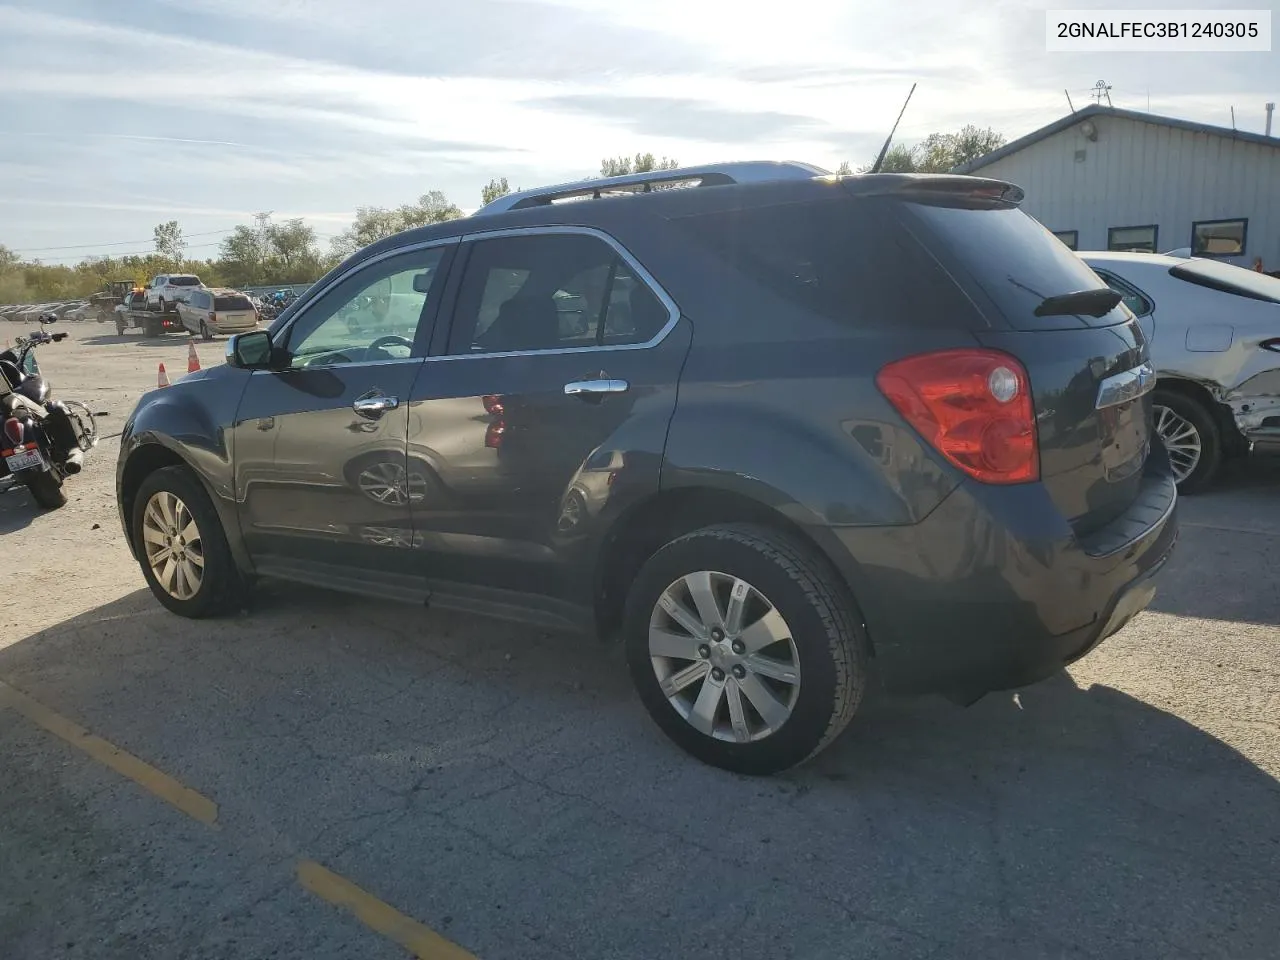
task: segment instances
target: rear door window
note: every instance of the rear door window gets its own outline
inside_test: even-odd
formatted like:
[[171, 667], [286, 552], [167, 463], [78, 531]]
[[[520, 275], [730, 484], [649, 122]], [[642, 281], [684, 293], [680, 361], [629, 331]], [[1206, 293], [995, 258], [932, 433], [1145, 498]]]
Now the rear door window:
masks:
[[225, 295], [214, 298], [214, 309], [218, 311], [249, 311], [253, 309], [252, 305], [248, 298], [242, 295]]
[[1016, 330], [1038, 330], [1109, 326], [1128, 321], [1128, 314], [1118, 306], [1100, 318], [1084, 315], [1035, 317], [1035, 309], [1049, 297], [1102, 288], [1106, 286], [1091, 269], [1038, 222], [1017, 208], [986, 208], [910, 203], [909, 207], [939, 243], [939, 257], [955, 261]]
[[171, 286], [199, 286], [200, 282], [199, 277], [189, 276], [175, 276], [168, 279]]
[[956, 285], [902, 221], [902, 202], [890, 199], [829, 197], [819, 200], [732, 209], [675, 218], [673, 222], [686, 230], [692, 239], [722, 259], [747, 281], [761, 286], [786, 302], [840, 322], [863, 326], [899, 328], [981, 326], [983, 322], [956, 289]]

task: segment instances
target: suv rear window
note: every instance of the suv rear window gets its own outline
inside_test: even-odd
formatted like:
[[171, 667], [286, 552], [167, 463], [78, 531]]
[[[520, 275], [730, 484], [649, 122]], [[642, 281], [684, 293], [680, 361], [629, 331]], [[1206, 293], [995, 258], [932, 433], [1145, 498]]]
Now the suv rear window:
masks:
[[1274, 303], [1280, 303], [1280, 279], [1268, 275], [1212, 260], [1194, 260], [1170, 268], [1171, 275], [1184, 281], [1226, 293]]
[[236, 311], [240, 310], [247, 311], [253, 310], [252, 304], [246, 296], [240, 295], [225, 295], [214, 298], [214, 309], [218, 311]]
[[902, 223], [900, 201], [887, 198], [837, 198], [736, 209], [674, 218], [673, 222], [747, 278], [785, 300], [833, 319], [880, 327], [920, 327], [951, 328], [981, 324], [952, 281]]
[[168, 283], [175, 286], [199, 286], [200, 282], [199, 278], [194, 276], [173, 276], [169, 278]]
[[1100, 318], [1072, 315], [1037, 318], [1033, 312], [1046, 298], [1106, 287], [1090, 268], [1040, 223], [1018, 208], [982, 209], [971, 207], [910, 203], [909, 207], [941, 242], [946, 255], [953, 256], [1016, 330], [1043, 330], [1085, 326], [1111, 326], [1128, 320], [1128, 313], [1118, 307]]

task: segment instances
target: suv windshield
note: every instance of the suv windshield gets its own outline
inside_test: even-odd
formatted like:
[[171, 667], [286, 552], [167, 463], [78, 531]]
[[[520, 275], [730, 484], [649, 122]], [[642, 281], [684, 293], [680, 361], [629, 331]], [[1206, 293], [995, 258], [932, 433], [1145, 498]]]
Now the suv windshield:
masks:
[[1170, 268], [1171, 275], [1184, 281], [1238, 296], [1280, 304], [1280, 279], [1229, 264], [1207, 259], [1197, 259]]
[[200, 281], [198, 277], [192, 276], [174, 276], [169, 278], [168, 283], [175, 286], [196, 286], [200, 285]]
[[1036, 318], [1034, 311], [1046, 298], [1106, 287], [1090, 268], [1042, 225], [1020, 209], [983, 209], [913, 203], [907, 205], [926, 223], [942, 242], [944, 251], [954, 256], [1015, 329], [1035, 330], [1085, 326], [1107, 326], [1126, 321], [1127, 313], [1117, 307], [1100, 318], [1073, 315]]

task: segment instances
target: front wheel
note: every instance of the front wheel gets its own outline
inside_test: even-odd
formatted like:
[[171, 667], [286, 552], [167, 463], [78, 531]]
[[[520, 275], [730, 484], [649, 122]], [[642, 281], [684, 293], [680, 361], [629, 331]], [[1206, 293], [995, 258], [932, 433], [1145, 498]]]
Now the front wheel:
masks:
[[191, 618], [203, 618], [230, 612], [240, 607], [247, 591], [235, 564], [219, 516], [199, 480], [184, 465], [162, 468], [144, 478], [133, 505], [131, 524], [132, 540], [144, 577], [156, 598], [172, 612]]
[[60, 508], [67, 503], [67, 498], [63, 488], [63, 480], [51, 470], [30, 473], [24, 478], [24, 482], [36, 503], [42, 508], [50, 510]]
[[1155, 430], [1165, 445], [1180, 494], [1193, 494], [1205, 490], [1214, 479], [1223, 457], [1221, 434], [1211, 412], [1194, 399], [1180, 392], [1158, 389], [1153, 396], [1153, 414]]
[[773, 530], [748, 525], [723, 525], [696, 531], [670, 542], [646, 561], [629, 594], [624, 619], [624, 639], [631, 676], [644, 706], [667, 736], [685, 750], [708, 764], [745, 774], [770, 774], [792, 767], [822, 751], [848, 724], [862, 697], [867, 681], [866, 642], [849, 598], [832, 573], [807, 549]]

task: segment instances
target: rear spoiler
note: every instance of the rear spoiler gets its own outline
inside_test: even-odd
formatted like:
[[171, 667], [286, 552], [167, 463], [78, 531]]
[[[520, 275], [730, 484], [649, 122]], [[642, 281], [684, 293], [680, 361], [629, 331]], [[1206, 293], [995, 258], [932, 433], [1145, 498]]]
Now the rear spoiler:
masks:
[[1016, 206], [1025, 198], [1025, 191], [1014, 184], [996, 179], [949, 174], [912, 174], [893, 173], [858, 175], [841, 178], [842, 185], [852, 194], [861, 196], [878, 195], [900, 195], [906, 197], [914, 196], [922, 200], [951, 198]]

